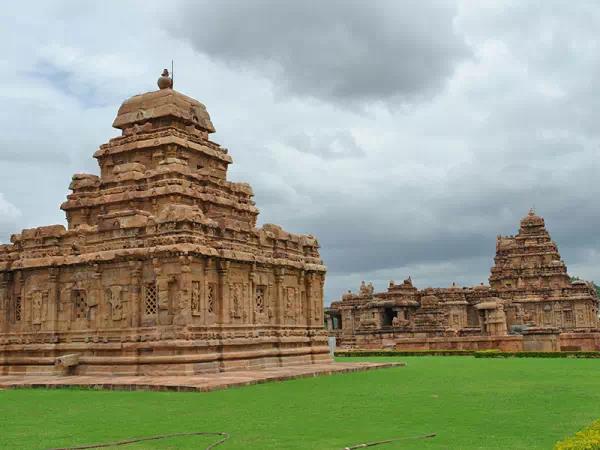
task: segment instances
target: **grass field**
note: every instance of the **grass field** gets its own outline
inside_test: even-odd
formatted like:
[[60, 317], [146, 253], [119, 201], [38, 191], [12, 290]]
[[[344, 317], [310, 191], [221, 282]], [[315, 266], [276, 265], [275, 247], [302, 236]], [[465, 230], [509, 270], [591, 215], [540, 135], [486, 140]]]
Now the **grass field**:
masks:
[[[550, 449], [555, 441], [575, 432], [600, 416], [600, 361], [567, 359], [481, 359], [454, 356], [448, 357], [360, 358], [372, 360], [400, 360], [408, 362], [406, 367], [297, 380], [205, 393], [118, 392], [73, 390], [0, 390], [0, 449], [37, 449], [107, 442], [138, 436], [190, 431], [227, 431], [232, 438], [218, 449], [338, 449], [363, 442], [437, 432], [437, 437], [427, 441], [407, 441], [374, 447], [378, 449]], [[137, 444], [119, 448], [202, 449], [216, 439], [191, 437]]]

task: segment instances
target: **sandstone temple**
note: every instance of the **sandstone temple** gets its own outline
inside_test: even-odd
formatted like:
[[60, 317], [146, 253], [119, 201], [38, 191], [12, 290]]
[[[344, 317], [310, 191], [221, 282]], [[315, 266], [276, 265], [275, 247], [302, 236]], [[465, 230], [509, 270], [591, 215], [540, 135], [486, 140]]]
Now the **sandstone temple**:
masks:
[[226, 149], [208, 139], [215, 130], [204, 104], [172, 89], [172, 81], [166, 71], [159, 80], [159, 90], [132, 97], [122, 104], [112, 125], [122, 132], [95, 152], [101, 175], [74, 174], [67, 199], [62, 205], [69, 226], [55, 225], [25, 230], [12, 236], [9, 245], [0, 245], [0, 374], [51, 373], [59, 368], [73, 374], [183, 374], [330, 361], [323, 321], [323, 288], [325, 269], [319, 254], [317, 241], [313, 236], [292, 234], [271, 223], [257, 228], [258, 211], [249, 184], [227, 181], [227, 169], [232, 160]]
[[[584, 349], [597, 349], [598, 343], [598, 299], [594, 286], [584, 281], [572, 281], [554, 243], [545, 227], [544, 219], [531, 211], [521, 221], [517, 236], [497, 237], [495, 262], [487, 286], [436, 288], [417, 289], [409, 278], [400, 284], [390, 282], [387, 292], [375, 293], [372, 284], [362, 283], [358, 293], [347, 292], [340, 301], [333, 302], [326, 312], [326, 322], [331, 333], [338, 337], [338, 345], [370, 347], [393, 346], [406, 349], [455, 348], [469, 349], [490, 348], [504, 348], [508, 350], [521, 350], [518, 335], [563, 335], [563, 347], [576, 349], [584, 337], [589, 340], [582, 343]], [[558, 340], [553, 349], [558, 350]]]

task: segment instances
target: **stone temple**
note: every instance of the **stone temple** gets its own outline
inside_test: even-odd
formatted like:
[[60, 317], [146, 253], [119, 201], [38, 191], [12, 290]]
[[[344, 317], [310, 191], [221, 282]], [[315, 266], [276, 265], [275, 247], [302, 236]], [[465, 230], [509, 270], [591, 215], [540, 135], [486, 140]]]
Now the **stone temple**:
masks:
[[227, 181], [227, 169], [232, 160], [227, 151], [208, 138], [215, 130], [204, 104], [173, 90], [167, 71], [159, 80], [159, 90], [132, 97], [122, 104], [112, 125], [122, 132], [95, 152], [101, 175], [75, 174], [70, 185], [72, 192], [62, 205], [68, 224], [27, 229], [11, 237], [11, 244], [0, 246], [0, 374], [52, 373], [56, 362], [62, 362], [72, 374], [184, 374], [326, 362], [330, 360], [323, 323], [323, 287], [325, 271], [314, 236], [291, 234], [271, 223], [257, 228], [258, 213], [249, 184]]
[[600, 348], [600, 336], [598, 332], [598, 299], [594, 286], [583, 281], [572, 281], [554, 243], [545, 227], [544, 219], [531, 211], [521, 221], [517, 236], [497, 237], [495, 264], [492, 268], [488, 286], [436, 288], [416, 289], [409, 278], [400, 284], [390, 282], [387, 292], [375, 293], [372, 284], [362, 284], [358, 293], [348, 292], [340, 301], [334, 302], [326, 312], [326, 319], [330, 332], [338, 337], [338, 345], [377, 347], [391, 345], [404, 349], [459, 348], [463, 349], [500, 348], [508, 350], [522, 350], [522, 335], [559, 335], [552, 349], [557, 350], [560, 345], [565, 348], [595, 350]]

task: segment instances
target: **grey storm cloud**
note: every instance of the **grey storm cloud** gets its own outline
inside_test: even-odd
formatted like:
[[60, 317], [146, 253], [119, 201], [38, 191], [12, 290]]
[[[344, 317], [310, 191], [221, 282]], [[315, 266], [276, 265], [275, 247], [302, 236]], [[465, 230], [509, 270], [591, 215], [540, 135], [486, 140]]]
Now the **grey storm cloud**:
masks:
[[457, 62], [470, 55], [464, 40], [453, 30], [453, 19], [457, 10], [455, 2], [445, 1], [432, 2], [383, 0], [372, 2], [359, 0], [299, 1], [258, 0], [252, 1], [215, 1], [185, 2], [168, 27], [175, 36], [187, 39], [196, 50], [229, 65], [253, 70], [270, 79], [279, 87], [284, 87], [292, 94], [339, 102], [387, 101], [391, 98], [410, 100], [437, 92], [452, 73]]
[[345, 130], [334, 130], [324, 133], [305, 133], [292, 135], [287, 139], [287, 143], [299, 152], [303, 152], [311, 154], [327, 159], [334, 159], [360, 157], [364, 155], [364, 151], [358, 144], [352, 134]]
[[251, 183], [260, 212], [259, 223], [278, 223], [289, 231], [316, 235], [328, 270], [326, 297], [329, 302], [365, 278], [384, 290], [387, 280], [411, 276], [418, 287], [485, 282], [493, 262], [496, 235], [516, 233], [520, 219], [533, 206], [545, 219], [571, 274], [600, 282], [600, 186], [597, 175], [600, 171], [600, 4], [592, 1], [571, 2], [540, 0], [506, 2], [440, 1], [177, 1], [166, 7], [162, 1], [119, 2], [119, 14], [115, 14], [115, 2], [99, 2], [83, 7], [79, 1], [7, 3], [0, 33], [3, 43], [0, 124], [0, 243], [23, 227], [65, 222], [60, 208], [73, 172], [98, 172], [92, 154], [99, 145], [119, 133], [109, 127], [122, 100], [155, 87], [156, 76], [175, 59], [175, 88], [205, 103], [218, 132], [212, 138], [229, 149], [234, 160], [228, 178]]

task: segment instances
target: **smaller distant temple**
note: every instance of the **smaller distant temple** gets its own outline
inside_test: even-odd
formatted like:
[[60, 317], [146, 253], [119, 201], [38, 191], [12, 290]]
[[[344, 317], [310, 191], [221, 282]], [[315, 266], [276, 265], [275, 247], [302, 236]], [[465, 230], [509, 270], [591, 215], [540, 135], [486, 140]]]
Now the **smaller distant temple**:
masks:
[[331, 334], [337, 335], [341, 344], [354, 342], [358, 335], [364, 343], [385, 335], [397, 338], [480, 336], [504, 336], [529, 330], [565, 332], [598, 332], [598, 299], [594, 286], [584, 281], [572, 281], [554, 243], [545, 227], [544, 219], [531, 211], [521, 221], [517, 236], [497, 237], [495, 262], [487, 286], [459, 287], [417, 289], [409, 278], [398, 284], [391, 281], [386, 292], [375, 293], [372, 283], [362, 283], [358, 293], [349, 292], [326, 309], [326, 322]]

